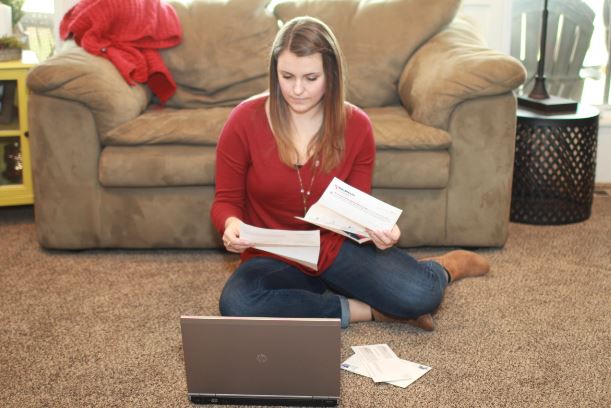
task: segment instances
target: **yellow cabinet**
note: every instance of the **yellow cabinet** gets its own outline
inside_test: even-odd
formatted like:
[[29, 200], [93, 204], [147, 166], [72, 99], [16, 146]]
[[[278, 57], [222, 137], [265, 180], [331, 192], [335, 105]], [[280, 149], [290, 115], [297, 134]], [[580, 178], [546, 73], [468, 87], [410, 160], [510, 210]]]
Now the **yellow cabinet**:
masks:
[[28, 127], [27, 94], [26, 79], [29, 69], [37, 63], [36, 55], [30, 51], [24, 51], [21, 60], [7, 61], [0, 61], [0, 206], [32, 204], [34, 200], [33, 192], [29, 144], [27, 137]]

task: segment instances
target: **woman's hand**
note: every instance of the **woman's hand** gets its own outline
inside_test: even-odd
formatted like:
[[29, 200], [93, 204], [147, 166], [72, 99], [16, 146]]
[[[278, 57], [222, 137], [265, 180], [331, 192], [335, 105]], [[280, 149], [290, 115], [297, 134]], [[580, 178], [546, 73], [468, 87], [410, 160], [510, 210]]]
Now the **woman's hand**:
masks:
[[367, 230], [368, 233], [372, 241], [378, 249], [383, 250], [387, 249], [395, 245], [399, 240], [401, 233], [399, 227], [395, 224], [391, 230], [377, 230], [375, 231], [371, 230]]
[[248, 248], [252, 246], [250, 243], [244, 240], [240, 239], [240, 225], [242, 224], [241, 220], [235, 217], [229, 217], [225, 223], [225, 230], [222, 239], [225, 247], [227, 251], [237, 253], [241, 253]]

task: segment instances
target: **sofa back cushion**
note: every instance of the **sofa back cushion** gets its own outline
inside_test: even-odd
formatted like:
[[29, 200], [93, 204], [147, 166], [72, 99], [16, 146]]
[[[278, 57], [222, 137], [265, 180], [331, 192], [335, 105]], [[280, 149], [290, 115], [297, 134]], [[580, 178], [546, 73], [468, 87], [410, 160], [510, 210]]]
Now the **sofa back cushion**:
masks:
[[177, 85], [177, 91], [169, 101], [166, 106], [191, 108], [211, 106], [232, 106], [244, 99], [268, 88], [268, 54], [278, 29], [277, 20], [265, 7], [270, 0], [194, 0], [188, 3], [175, 0], [170, 2], [175, 9], [183, 29], [183, 43], [173, 48], [162, 50], [161, 54]]
[[400, 103], [397, 90], [397, 84], [402, 71], [408, 59], [421, 44], [438, 32], [451, 21], [457, 12], [460, 5], [460, 0], [393, 0], [381, 1], [359, 0], [283, 0], [274, 7], [274, 13], [282, 22], [298, 16], [309, 15], [320, 19], [330, 26], [337, 38], [344, 54], [347, 67], [347, 100], [361, 107], [378, 107]]
[[424, 125], [411, 119], [405, 108], [401, 106], [388, 106], [390, 107], [370, 108], [364, 110], [371, 120], [377, 149], [379, 154], [381, 150], [415, 150], [419, 151], [428, 150], [447, 150], [451, 144], [451, 137], [449, 133], [444, 130]]

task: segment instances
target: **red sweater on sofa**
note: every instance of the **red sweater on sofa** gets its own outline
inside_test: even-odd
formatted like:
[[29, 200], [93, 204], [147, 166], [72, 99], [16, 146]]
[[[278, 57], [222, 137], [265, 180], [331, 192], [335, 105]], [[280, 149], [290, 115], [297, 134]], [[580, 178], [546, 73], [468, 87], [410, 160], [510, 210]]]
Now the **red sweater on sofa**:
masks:
[[136, 82], [147, 84], [153, 92], [164, 103], [176, 92], [176, 84], [160, 55], [158, 49], [172, 47], [180, 43], [182, 39], [182, 30], [179, 19], [171, 6], [157, 0], [81, 0], [65, 14], [60, 25], [60, 35], [63, 40], [72, 36], [77, 44], [90, 53], [109, 59], [117, 68], [126, 81], [132, 86]]

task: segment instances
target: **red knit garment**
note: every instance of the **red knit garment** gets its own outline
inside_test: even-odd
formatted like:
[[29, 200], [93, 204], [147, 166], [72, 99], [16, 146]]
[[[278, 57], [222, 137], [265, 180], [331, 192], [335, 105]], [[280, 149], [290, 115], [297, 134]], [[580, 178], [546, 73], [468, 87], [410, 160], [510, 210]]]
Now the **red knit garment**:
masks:
[[[215, 197], [211, 210], [211, 220], [220, 233], [224, 233], [224, 223], [228, 217], [234, 216], [249, 224], [264, 228], [295, 230], [315, 230], [316, 226], [294, 218], [304, 215], [303, 200], [296, 168], [280, 162], [276, 143], [265, 112], [264, 105], [267, 97], [261, 97], [243, 102], [233, 110], [220, 136], [217, 147], [215, 185]], [[307, 201], [308, 208], [319, 199], [334, 176], [365, 192], [370, 193], [375, 156], [375, 145], [371, 124], [365, 113], [353, 106], [348, 114], [345, 132], [345, 149], [343, 161], [328, 173], [319, 172], [313, 177], [314, 164], [312, 158], [300, 168], [304, 189], [312, 192]], [[332, 264], [340, 249], [345, 237], [322, 228], [318, 272], [275, 255], [251, 249], [241, 254], [242, 261], [258, 256], [266, 256], [282, 260], [311, 275], [318, 275]]]
[[127, 82], [132, 86], [137, 82], [147, 84], [155, 95], [164, 103], [176, 92], [176, 84], [160, 55], [158, 49], [176, 46], [182, 39], [182, 26], [172, 6], [158, 0], [81, 0], [64, 15], [60, 25], [60, 35], [63, 40], [72, 36], [77, 44], [90, 53], [106, 58], [113, 63]]

